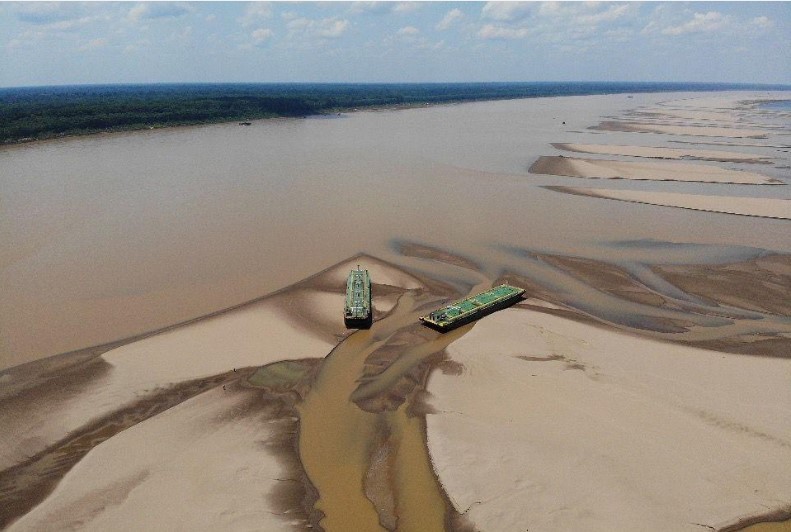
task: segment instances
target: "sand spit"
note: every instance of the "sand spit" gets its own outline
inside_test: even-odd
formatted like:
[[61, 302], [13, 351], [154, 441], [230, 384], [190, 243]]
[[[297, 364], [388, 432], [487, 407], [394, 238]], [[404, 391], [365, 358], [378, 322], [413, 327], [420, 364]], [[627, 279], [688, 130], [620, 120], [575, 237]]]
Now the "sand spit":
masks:
[[229, 372], [206, 379], [183, 382], [155, 393], [72, 432], [68, 436], [22, 463], [0, 472], [0, 491], [4, 503], [0, 508], [0, 527], [8, 526], [13, 520], [27, 512], [49, 495], [63, 476], [93, 448], [121, 432], [211, 388], [227, 384], [251, 372], [241, 370]]
[[188, 530], [289, 530], [307, 525], [305, 517], [282, 500], [292, 498], [288, 491], [300, 486], [301, 480], [281, 459], [283, 438], [294, 432], [294, 422], [279, 411], [279, 405], [254, 389], [247, 389], [237, 384], [216, 387], [143, 422], [126, 429], [92, 450], [64, 479], [48, 499], [13, 525], [10, 530], [58, 530], [77, 528], [86, 530], [165, 529]]
[[473, 330], [447, 348], [452, 360], [463, 367], [458, 375], [434, 373], [429, 381], [430, 403], [436, 413], [427, 416], [428, 443], [436, 471], [453, 504], [482, 530], [695, 530], [726, 525], [733, 519], [785, 505], [791, 497], [791, 421], [785, 414], [791, 406], [791, 390], [787, 387], [791, 360], [745, 357], [656, 342], [538, 312], [510, 308], [477, 323]]
[[724, 127], [693, 126], [679, 125], [671, 125], [618, 121], [602, 121], [598, 126], [589, 127], [594, 130], [665, 134], [685, 136], [742, 138], [767, 139], [767, 132], [763, 130], [753, 129], [744, 129]]
[[637, 146], [594, 144], [581, 144], [553, 143], [552, 146], [560, 150], [583, 153], [610, 155], [619, 155], [635, 157], [663, 159], [692, 159], [727, 162], [758, 163], [769, 164], [769, 157], [743, 153], [712, 150], [706, 150]]
[[723, 183], [748, 184], [784, 184], [780, 181], [756, 173], [731, 170], [710, 165], [656, 162], [639, 162], [593, 159], [572, 158], [560, 156], [541, 156], [529, 169], [529, 173], [577, 177], [592, 179], [621, 179]]
[[695, 141], [669, 140], [668, 143], [681, 144], [703, 145], [714, 146], [721, 146], [744, 147], [773, 148], [779, 149], [779, 150], [791, 148], [791, 145], [775, 144], [761, 144], [755, 143], [733, 142], [706, 142], [697, 140]]
[[548, 189], [566, 193], [606, 199], [610, 199], [659, 206], [680, 208], [703, 211], [748, 216], [779, 219], [791, 219], [791, 199], [760, 198], [737, 196], [719, 196], [651, 191], [644, 191], [609, 189], [586, 189], [573, 187], [549, 186]]

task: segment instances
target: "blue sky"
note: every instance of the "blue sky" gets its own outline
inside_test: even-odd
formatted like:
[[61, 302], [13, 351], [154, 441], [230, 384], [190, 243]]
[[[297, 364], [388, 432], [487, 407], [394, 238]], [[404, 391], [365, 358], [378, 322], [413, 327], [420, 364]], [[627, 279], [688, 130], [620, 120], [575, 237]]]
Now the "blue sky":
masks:
[[659, 2], [643, 3], [621, 2], [256, 2], [0, 2], [0, 87], [96, 83], [205, 82], [438, 82], [461, 81], [699, 81], [791, 83], [791, 2]]

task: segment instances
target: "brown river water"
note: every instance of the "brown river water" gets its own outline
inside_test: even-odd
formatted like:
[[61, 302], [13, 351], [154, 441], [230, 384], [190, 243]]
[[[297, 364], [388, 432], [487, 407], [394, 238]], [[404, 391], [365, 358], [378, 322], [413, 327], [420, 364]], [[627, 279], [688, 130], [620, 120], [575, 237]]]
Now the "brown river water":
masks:
[[[506, 270], [563, 285], [558, 273], [529, 258], [532, 252], [578, 256], [618, 263], [637, 272], [644, 262], [685, 263], [747, 259], [764, 250], [791, 253], [789, 221], [690, 211], [573, 196], [548, 190], [542, 185], [575, 185], [788, 198], [785, 186], [703, 185], [689, 183], [603, 182], [528, 174], [527, 170], [539, 156], [560, 154], [550, 143], [608, 143], [678, 147], [669, 135], [587, 130], [602, 119], [660, 102], [702, 95], [677, 93], [550, 98], [462, 104], [407, 110], [358, 112], [331, 118], [265, 120], [246, 127], [230, 124], [83, 137], [1, 148], [0, 158], [0, 369], [145, 332], [226, 308], [277, 290], [360, 252], [431, 274], [424, 261], [397, 253], [399, 242], [418, 242], [475, 260], [491, 280]], [[789, 145], [789, 134], [771, 133], [768, 140], [747, 142], [754, 146], [727, 149], [775, 157], [775, 165], [718, 164], [783, 179], [789, 151], [763, 146]], [[584, 286], [567, 286], [584, 305], [604, 314], [631, 311], [597, 295], [586, 299]]]

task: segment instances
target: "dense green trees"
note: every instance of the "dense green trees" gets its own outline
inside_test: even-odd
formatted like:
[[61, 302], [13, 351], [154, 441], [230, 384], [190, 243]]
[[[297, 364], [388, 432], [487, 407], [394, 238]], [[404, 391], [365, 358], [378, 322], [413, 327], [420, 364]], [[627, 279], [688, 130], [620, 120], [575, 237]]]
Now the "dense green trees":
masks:
[[11, 143], [23, 140], [108, 131], [276, 117], [295, 117], [357, 108], [544, 96], [685, 90], [712, 90], [747, 88], [742, 86], [709, 84], [605, 83], [469, 83], [465, 84], [224, 84], [87, 86], [0, 89], [0, 143]]

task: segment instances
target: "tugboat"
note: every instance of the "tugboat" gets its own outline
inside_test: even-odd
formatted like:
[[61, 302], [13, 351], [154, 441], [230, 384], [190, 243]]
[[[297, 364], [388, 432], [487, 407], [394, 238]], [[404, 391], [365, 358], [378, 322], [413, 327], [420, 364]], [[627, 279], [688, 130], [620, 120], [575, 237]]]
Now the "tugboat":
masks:
[[350, 272], [347, 281], [347, 287], [344, 314], [344, 321], [347, 328], [368, 329], [372, 323], [371, 284], [369, 273], [367, 269], [361, 269], [357, 264], [357, 269]]
[[432, 312], [428, 315], [418, 318], [424, 324], [441, 332], [446, 332], [499, 310], [507, 307], [521, 299], [525, 289], [504, 284], [489, 290], [453, 303]]

